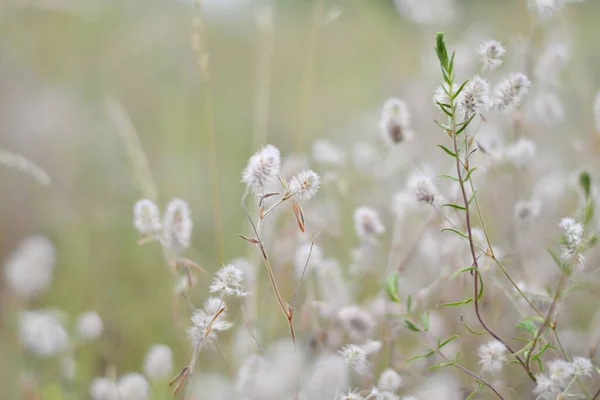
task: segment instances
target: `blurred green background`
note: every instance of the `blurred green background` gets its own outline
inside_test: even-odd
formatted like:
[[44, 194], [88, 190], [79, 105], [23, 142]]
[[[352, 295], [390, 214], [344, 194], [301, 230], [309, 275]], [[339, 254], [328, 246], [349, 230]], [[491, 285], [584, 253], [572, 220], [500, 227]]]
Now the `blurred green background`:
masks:
[[[104, 363], [116, 365], [119, 372], [140, 370], [146, 349], [160, 341], [174, 348], [176, 369], [188, 363], [189, 347], [183, 328], [175, 326], [172, 314], [172, 279], [156, 246], [139, 247], [132, 223], [132, 205], [144, 195], [119, 125], [106, 107], [107, 100], [119, 103], [135, 128], [150, 167], [161, 207], [174, 196], [189, 201], [194, 219], [193, 248], [185, 254], [213, 273], [221, 264], [214, 218], [214, 193], [210, 135], [207, 130], [206, 83], [202, 79], [190, 42], [195, 7], [190, 2], [170, 0], [3, 0], [0, 5], [0, 149], [21, 153], [44, 168], [52, 179], [50, 187], [40, 187], [31, 178], [15, 170], [0, 167], [0, 258], [6, 259], [22, 237], [32, 233], [45, 233], [57, 244], [58, 258], [53, 287], [31, 307], [57, 306], [74, 316], [88, 309], [96, 309], [105, 322], [105, 338], [87, 348], [92, 375], [102, 375]], [[510, 44], [514, 37], [527, 34], [531, 22], [524, 0], [457, 1], [457, 20], [421, 26], [403, 17], [390, 0], [284, 0], [278, 1], [206, 0], [203, 14], [212, 80], [214, 128], [216, 143], [218, 195], [226, 261], [253, 251], [235, 235], [246, 230], [239, 199], [244, 189], [239, 176], [249, 156], [264, 143], [273, 143], [285, 154], [308, 151], [313, 139], [327, 137], [339, 143], [377, 137], [376, 117], [383, 100], [395, 94], [427, 99], [431, 93], [412, 93], [432, 52], [434, 31], [446, 30], [449, 43], [456, 43], [476, 31]], [[590, 1], [564, 11], [561, 18], [569, 21], [576, 64], [586, 65], [586, 75], [572, 82], [588, 105], [599, 83], [600, 51], [596, 43], [600, 2]], [[19, 356], [14, 323], [14, 308], [2, 288], [0, 328], [0, 394], [3, 399], [17, 398]], [[272, 26], [265, 25], [264, 7], [272, 9]], [[201, 282], [196, 290], [201, 300], [208, 282]], [[345, 215], [344, 225], [351, 228], [351, 214]], [[432, 90], [438, 81], [427, 83]]]

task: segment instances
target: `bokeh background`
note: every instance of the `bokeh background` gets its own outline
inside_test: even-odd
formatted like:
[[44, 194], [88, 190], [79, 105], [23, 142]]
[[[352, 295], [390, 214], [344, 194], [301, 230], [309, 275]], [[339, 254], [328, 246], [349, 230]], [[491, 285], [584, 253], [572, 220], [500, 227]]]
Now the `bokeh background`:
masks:
[[[46, 188], [18, 170], [0, 167], [0, 259], [6, 259], [25, 235], [45, 233], [56, 244], [58, 257], [52, 288], [31, 306], [57, 306], [73, 316], [90, 308], [98, 311], [105, 323], [104, 339], [85, 349], [89, 375], [102, 375], [106, 364], [115, 365], [119, 371], [139, 370], [146, 350], [156, 342], [168, 343], [174, 350], [176, 368], [187, 364], [190, 349], [183, 329], [175, 324], [172, 311], [173, 281], [156, 246], [139, 247], [132, 223], [132, 205], [149, 192], [140, 176], [135, 154], [140, 148], [146, 156], [160, 206], [176, 196], [187, 200], [192, 208], [194, 227], [192, 247], [186, 254], [211, 273], [227, 260], [250, 254], [254, 250], [235, 236], [247, 230], [239, 200], [244, 189], [239, 176], [249, 156], [264, 143], [273, 143], [285, 154], [308, 152], [314, 139], [326, 137], [348, 151], [356, 140], [377, 141], [377, 117], [383, 100], [393, 95], [406, 98], [416, 114], [428, 116], [415, 122], [416, 135], [425, 144], [414, 149], [434, 153], [436, 127], [431, 121], [431, 95], [438, 82], [433, 50], [434, 32], [445, 29], [450, 46], [459, 49], [457, 58], [472, 59], [472, 51], [484, 38], [493, 37], [508, 45], [510, 65], [524, 65], [515, 55], [520, 38], [530, 34], [532, 21], [524, 0], [457, 0], [454, 8], [426, 12], [423, 24], [401, 13], [392, 0], [205, 0], [203, 44], [208, 46], [211, 77], [212, 113], [207, 107], [208, 84], [202, 77], [192, 45], [194, 3], [174, 0], [5, 0], [0, 3], [0, 149], [19, 153], [41, 166], [52, 180]], [[563, 101], [570, 120], [560, 128], [564, 137], [585, 137], [593, 127], [592, 100], [599, 84], [600, 49], [597, 45], [600, 2], [591, 0], [564, 10], [554, 23], [535, 34], [533, 43], [542, 43], [546, 34], [567, 37], [571, 53], [563, 83]], [[19, 367], [24, 361], [17, 344], [14, 305], [5, 289], [0, 290], [0, 398], [18, 399]], [[353, 238], [351, 211], [359, 201], [351, 201], [341, 216], [340, 238]], [[332, 253], [348, 254], [343, 240], [324, 239]], [[198, 299], [202, 299], [210, 274], [198, 289]], [[213, 146], [208, 128], [212, 117], [216, 141]], [[214, 360], [214, 369], [224, 368], [222, 361]], [[217, 212], [222, 230], [214, 223]], [[380, 281], [366, 282], [375, 289]], [[557, 133], [546, 140], [561, 140]], [[215, 154], [217, 169], [210, 163]], [[221, 255], [219, 240], [225, 245]]]

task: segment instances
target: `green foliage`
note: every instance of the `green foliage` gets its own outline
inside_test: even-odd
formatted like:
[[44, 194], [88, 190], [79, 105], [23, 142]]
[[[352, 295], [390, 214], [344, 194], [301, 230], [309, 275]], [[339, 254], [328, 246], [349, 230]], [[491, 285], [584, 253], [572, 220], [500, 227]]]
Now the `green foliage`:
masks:
[[399, 272], [393, 272], [387, 279], [385, 285], [385, 290], [391, 300], [396, 303], [400, 302], [398, 291], [399, 279]]

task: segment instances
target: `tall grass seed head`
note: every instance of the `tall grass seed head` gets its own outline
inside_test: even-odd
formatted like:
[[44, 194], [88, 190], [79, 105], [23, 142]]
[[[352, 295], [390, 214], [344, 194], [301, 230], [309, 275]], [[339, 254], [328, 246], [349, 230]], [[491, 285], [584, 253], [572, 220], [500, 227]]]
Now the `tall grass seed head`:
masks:
[[86, 340], [93, 340], [98, 338], [101, 334], [103, 330], [103, 325], [102, 320], [98, 314], [94, 311], [89, 311], [79, 315], [75, 323], [75, 330], [79, 338]]
[[152, 346], [145, 356], [143, 369], [146, 376], [152, 381], [166, 379], [173, 369], [173, 356], [171, 348], [164, 344], [157, 344]]
[[56, 260], [56, 251], [52, 242], [44, 236], [38, 235], [28, 237], [20, 242], [16, 250], [8, 259], [5, 264], [4, 274], [6, 282], [11, 290], [22, 298], [26, 299], [30, 299], [45, 292], [50, 285]]
[[160, 233], [161, 228], [160, 213], [158, 207], [152, 200], [146, 199], [142, 199], [135, 203], [134, 208], [134, 227], [141, 235], [156, 235]]
[[484, 70], [494, 70], [502, 65], [504, 56], [506, 52], [500, 41], [490, 39], [481, 44], [477, 51], [481, 58]]
[[424, 203], [433, 204], [435, 199], [436, 188], [429, 178], [423, 178], [417, 180], [414, 188], [414, 192], [416, 200]]
[[290, 182], [289, 186], [291, 193], [294, 193], [302, 197], [302, 198], [309, 199], [315, 196], [320, 186], [321, 182], [319, 175], [313, 171], [309, 169], [301, 172], [296, 175]]
[[163, 228], [163, 237], [164, 245], [172, 251], [178, 253], [190, 246], [190, 243], [193, 225], [191, 218], [191, 213], [187, 202], [177, 198], [175, 198], [168, 203], [164, 217]]
[[413, 134], [410, 128], [411, 115], [408, 106], [403, 100], [396, 98], [389, 98], [384, 104], [382, 110], [379, 124], [381, 133], [384, 141], [390, 145], [397, 145], [405, 141], [412, 139]]
[[275, 180], [280, 171], [281, 165], [281, 160], [280, 151], [273, 145], [267, 144], [253, 155], [250, 158], [247, 165], [242, 174], [242, 182], [245, 183], [248, 188], [257, 194], [262, 194], [264, 187], [269, 183]]

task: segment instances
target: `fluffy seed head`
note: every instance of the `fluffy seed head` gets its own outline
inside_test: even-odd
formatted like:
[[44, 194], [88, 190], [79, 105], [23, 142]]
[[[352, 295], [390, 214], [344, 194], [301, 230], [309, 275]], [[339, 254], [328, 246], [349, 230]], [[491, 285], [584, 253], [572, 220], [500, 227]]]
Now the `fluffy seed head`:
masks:
[[482, 345], [479, 349], [478, 353], [483, 370], [493, 372], [497, 372], [502, 369], [504, 364], [507, 360], [505, 354], [507, 350], [504, 344], [497, 340], [494, 340]]
[[26, 238], [18, 245], [17, 249], [6, 262], [5, 267], [5, 280], [12, 291], [25, 299], [30, 299], [45, 292], [52, 280], [52, 274], [56, 259], [56, 251], [54, 246], [48, 238], [36, 235]]
[[473, 115], [487, 111], [489, 102], [489, 83], [484, 79], [478, 76], [476, 76], [467, 83], [461, 92], [458, 98], [458, 103], [461, 114], [466, 119], [470, 118]]
[[47, 311], [24, 311], [20, 316], [20, 340], [26, 349], [39, 356], [46, 357], [54, 356], [67, 350], [69, 343], [69, 335], [60, 321], [58, 316], [55, 312]]
[[562, 255], [564, 259], [568, 259], [574, 255], [582, 244], [583, 242], [583, 231], [584, 233], [583, 225], [571, 218], [563, 218], [559, 224], [560, 227], [565, 230], [564, 241], [562, 249]]
[[315, 161], [319, 163], [332, 165], [333, 166], [343, 166], [346, 161], [346, 153], [341, 149], [335, 146], [330, 142], [326, 140], [321, 139], [314, 142], [312, 148], [312, 155]]
[[195, 349], [202, 343], [209, 343], [213, 341], [217, 338], [217, 332], [227, 330], [231, 328], [232, 324], [224, 320], [227, 312], [223, 311], [215, 319], [215, 317], [221, 308], [225, 308], [225, 304], [221, 299], [213, 298], [209, 298], [205, 303], [204, 309], [199, 309], [194, 312], [191, 318], [193, 325], [188, 330], [188, 335]]
[[374, 210], [368, 207], [358, 207], [354, 213], [354, 220], [355, 230], [358, 236], [363, 239], [370, 238], [381, 235], [385, 230], [385, 228], [379, 217], [378, 213]]
[[192, 232], [193, 224], [189, 207], [187, 203], [181, 199], [175, 198], [168, 203], [164, 217], [163, 241], [165, 246], [173, 251], [173, 252], [178, 253], [185, 249], [189, 246]]
[[352, 344], [348, 344], [342, 348], [339, 352], [346, 361], [347, 365], [351, 366], [356, 372], [362, 375], [368, 372], [369, 368], [369, 364], [366, 357], [366, 352], [360, 347]]
[[536, 376], [537, 383], [533, 391], [535, 395], [544, 400], [555, 400], [557, 395], [561, 392], [561, 389], [557, 383], [557, 382], [552, 379], [546, 375], [540, 374]]
[[242, 174], [242, 182], [246, 184], [249, 189], [258, 194], [261, 194], [265, 185], [274, 180], [277, 176], [279, 174], [281, 163], [280, 151], [273, 145], [267, 144], [253, 155], [249, 160], [247, 165]]
[[537, 218], [540, 214], [541, 210], [541, 202], [534, 200], [529, 201], [522, 201], [518, 202], [515, 206], [515, 215], [518, 219], [523, 220], [533, 219]]
[[311, 170], [306, 170], [297, 174], [290, 182], [289, 186], [292, 193], [295, 193], [306, 199], [309, 199], [315, 196], [320, 186], [320, 178], [318, 174]]
[[519, 106], [523, 98], [531, 86], [530, 80], [522, 73], [514, 73], [510, 75], [497, 86], [494, 95], [494, 106], [499, 111], [510, 111]]
[[[448, 94], [449, 88], [448, 84], [444, 82], [437, 88], [434, 94], [433, 101], [437, 107], [437, 103], [451, 105], [450, 98]], [[453, 84], [452, 91], [453, 95], [458, 91], [459, 87], [457, 84]]]
[[436, 189], [432, 182], [427, 178], [417, 179], [414, 191], [417, 201], [431, 204], [434, 202]]
[[410, 125], [411, 115], [407, 105], [403, 100], [396, 98], [389, 98], [384, 104], [381, 112], [380, 123], [380, 128], [383, 139], [390, 145], [397, 145], [412, 138], [412, 132], [410, 129]]
[[151, 347], [145, 357], [144, 364], [144, 374], [151, 380], [160, 380], [168, 377], [171, 372], [173, 367], [172, 352], [169, 346], [162, 344], [158, 344]]
[[401, 387], [403, 379], [395, 370], [389, 368], [381, 373], [377, 388], [383, 391], [395, 392]]
[[573, 368], [575, 376], [591, 376], [593, 369], [593, 365], [590, 359], [582, 357], [575, 357], [572, 363]]
[[337, 315], [338, 319], [353, 341], [362, 342], [370, 338], [375, 327], [375, 321], [371, 314], [357, 306], [345, 306], [340, 309]]
[[536, 143], [531, 140], [527, 138], [521, 138], [509, 146], [505, 149], [505, 156], [515, 167], [522, 168], [531, 163], [532, 159], [536, 155], [537, 151], [537, 147]]
[[91, 382], [89, 390], [90, 396], [92, 400], [119, 400], [117, 390], [117, 386], [115, 382], [107, 378], [96, 378]]
[[123, 376], [118, 380], [117, 385], [118, 399], [139, 400], [149, 400], [150, 388], [148, 383], [144, 376], [138, 373], [130, 373]]
[[143, 235], [155, 235], [159, 233], [161, 229], [160, 214], [159, 209], [153, 201], [148, 199], [141, 199], [134, 206], [134, 226], [139, 233]]
[[235, 295], [238, 297], [243, 297], [248, 295], [249, 293], [244, 292], [242, 283], [243, 279], [243, 272], [233, 265], [229, 264], [216, 271], [214, 280], [209, 289], [211, 293], [219, 293], [225, 296], [231, 295]]
[[495, 40], [486, 40], [478, 49], [478, 54], [480, 55], [483, 66], [485, 70], [493, 70], [497, 68], [502, 65], [503, 61], [503, 56], [505, 55], [506, 51], [500, 42]]
[[98, 314], [94, 311], [89, 311], [82, 314], [77, 318], [75, 325], [75, 329], [79, 337], [86, 340], [93, 340], [99, 337], [103, 330], [103, 325], [102, 320]]

